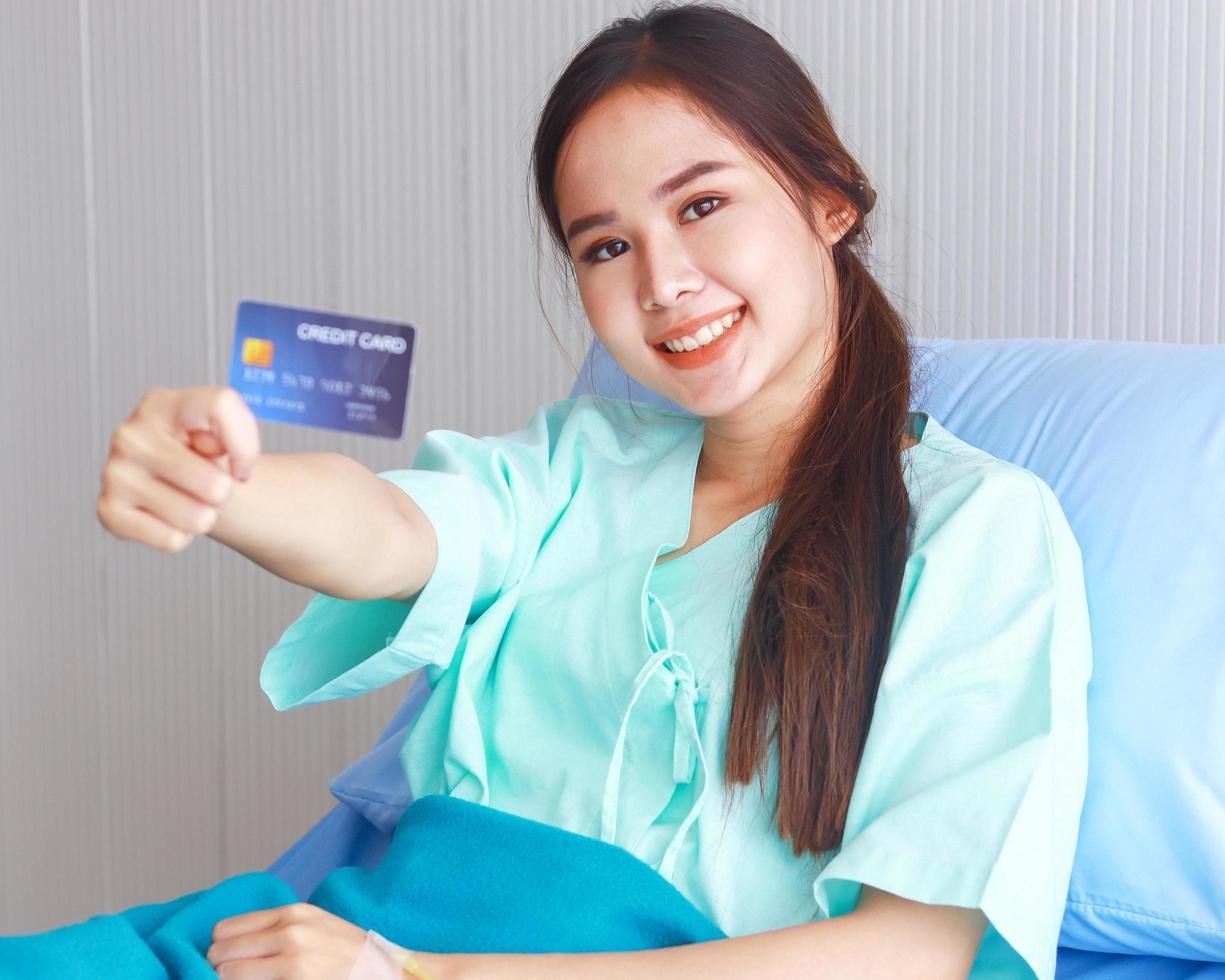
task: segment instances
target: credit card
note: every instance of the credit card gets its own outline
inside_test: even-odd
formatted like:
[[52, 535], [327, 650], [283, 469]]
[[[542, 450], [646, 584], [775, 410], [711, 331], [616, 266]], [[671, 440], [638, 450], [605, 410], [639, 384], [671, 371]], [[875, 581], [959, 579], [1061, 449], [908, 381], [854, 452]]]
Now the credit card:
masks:
[[411, 384], [417, 327], [411, 324], [369, 319], [331, 312], [243, 300], [238, 306], [229, 385], [238, 391], [259, 419], [397, 439], [402, 437]]

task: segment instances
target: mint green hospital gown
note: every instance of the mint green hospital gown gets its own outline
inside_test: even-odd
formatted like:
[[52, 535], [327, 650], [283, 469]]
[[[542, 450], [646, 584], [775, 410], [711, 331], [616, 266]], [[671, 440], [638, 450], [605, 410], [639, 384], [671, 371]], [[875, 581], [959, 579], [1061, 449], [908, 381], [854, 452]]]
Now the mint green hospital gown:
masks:
[[[910, 416], [917, 443], [902, 454], [916, 524], [884, 672], [839, 849], [798, 858], [778, 835], [757, 783], [726, 790], [722, 776], [737, 639], [775, 502], [747, 515], [691, 552], [655, 567], [656, 557], [687, 542], [704, 419], [648, 405], [587, 395], [546, 404], [517, 432], [485, 438], [439, 429], [426, 434], [411, 468], [378, 474], [406, 491], [431, 519], [440, 544], [435, 572], [414, 600], [344, 600], [317, 594], [264, 658], [260, 684], [277, 710], [359, 695], [423, 667], [434, 687], [400, 751], [411, 793], [452, 795], [620, 845], [655, 868], [732, 937], [850, 913], [865, 883], [919, 902], [981, 908], [990, 922], [971, 977], [1052, 977], [1085, 788], [1087, 758], [1086, 689], [1092, 665], [1081, 553], [1052, 490], [1033, 473], [962, 442], [924, 412]], [[767, 799], [777, 788], [777, 754], [770, 751]]]

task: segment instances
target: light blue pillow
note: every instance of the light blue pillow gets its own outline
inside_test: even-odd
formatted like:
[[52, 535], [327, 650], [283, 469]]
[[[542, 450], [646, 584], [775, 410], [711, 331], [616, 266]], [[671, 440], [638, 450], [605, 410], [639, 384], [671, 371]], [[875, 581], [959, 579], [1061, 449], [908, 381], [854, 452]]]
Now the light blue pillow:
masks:
[[[1087, 792], [1060, 946], [1095, 951], [1225, 962], [1225, 614], [1225, 347], [1122, 342], [1037, 340], [918, 341], [915, 404], [963, 440], [1037, 473], [1055, 492], [1082, 549], [1094, 644], [1094, 671], [1089, 690], [1090, 765]], [[389, 829], [410, 800], [397, 753], [404, 734], [429, 687], [421, 676], [383, 733], [378, 746], [331, 782], [332, 794], [382, 829]], [[682, 409], [629, 378], [596, 341], [569, 397], [589, 392]]]

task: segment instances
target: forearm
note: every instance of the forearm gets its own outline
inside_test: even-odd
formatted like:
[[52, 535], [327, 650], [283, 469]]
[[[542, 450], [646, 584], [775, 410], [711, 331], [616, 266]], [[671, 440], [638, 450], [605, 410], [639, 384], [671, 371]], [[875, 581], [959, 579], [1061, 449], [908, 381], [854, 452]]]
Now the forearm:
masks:
[[879, 923], [853, 913], [830, 919], [746, 936], [688, 945], [632, 952], [575, 954], [485, 954], [434, 956], [419, 953], [417, 959], [438, 980], [617, 980], [628, 976], [672, 980], [708, 980], [715, 977], [755, 978], [801, 977], [814, 978], [928, 978], [943, 980], [965, 976], [965, 972], [924, 953], [923, 943], [909, 944], [881, 930]]
[[345, 599], [384, 598], [403, 587], [403, 572], [424, 562], [422, 551], [426, 543], [412, 529], [405, 511], [409, 503], [400, 490], [353, 459], [337, 453], [263, 454], [257, 458], [251, 480], [236, 485], [208, 536], [233, 549], [274, 574], [318, 592]]

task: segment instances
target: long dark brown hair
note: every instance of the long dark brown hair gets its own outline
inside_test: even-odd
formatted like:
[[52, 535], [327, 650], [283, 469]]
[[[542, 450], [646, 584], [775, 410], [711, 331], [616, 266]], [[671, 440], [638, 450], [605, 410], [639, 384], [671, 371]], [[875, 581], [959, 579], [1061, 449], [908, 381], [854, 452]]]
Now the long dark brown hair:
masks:
[[802, 66], [768, 32], [736, 13], [717, 5], [660, 3], [639, 17], [617, 19], [588, 42], [561, 73], [543, 107], [533, 146], [532, 167], [536, 196], [555, 246], [569, 259], [554, 188], [557, 158], [565, 136], [590, 106], [613, 89], [628, 84], [677, 96], [760, 162], [785, 190], [816, 236], [813, 204], [823, 200], [851, 210], [855, 222], [831, 250], [836, 277], [836, 342], [795, 421], [793, 448], [778, 489], [778, 506], [763, 551], [740, 637], [724, 772], [727, 785], [749, 784], [756, 772], [764, 791], [771, 742], [778, 744], [778, 789], [774, 807], [779, 832], [797, 855], [840, 847], [852, 789], [873, 714], [910, 545], [911, 517], [900, 452], [909, 417], [912, 357], [905, 324], [856, 251], [876, 196], [860, 167], [837, 136], [822, 98]]

